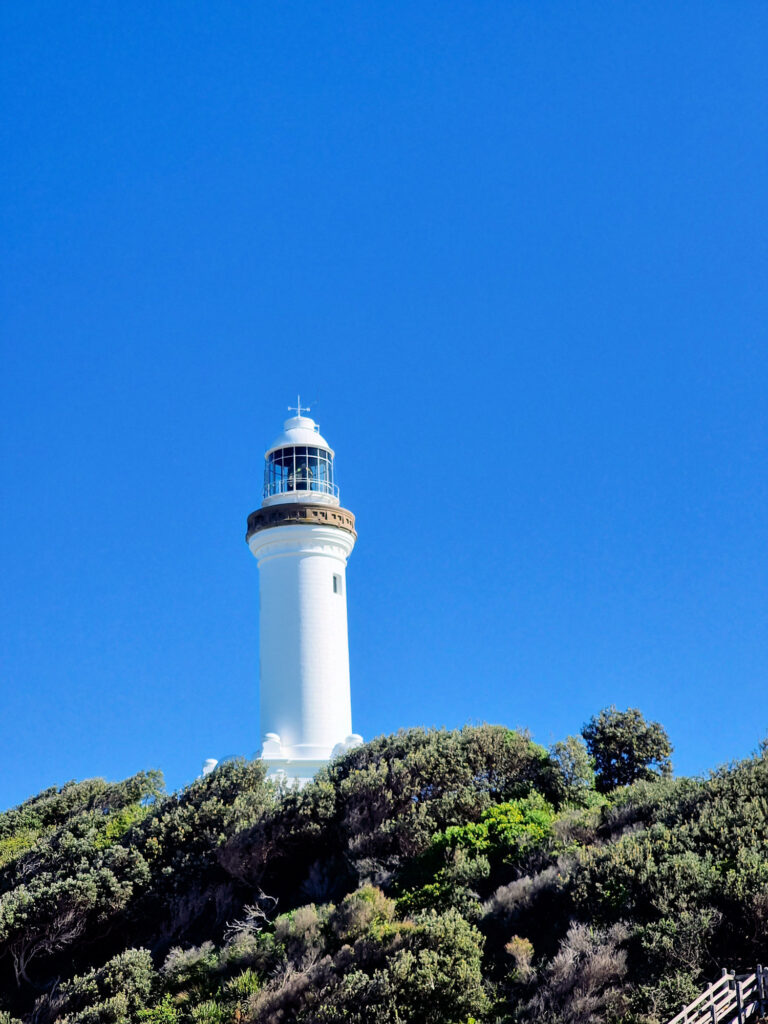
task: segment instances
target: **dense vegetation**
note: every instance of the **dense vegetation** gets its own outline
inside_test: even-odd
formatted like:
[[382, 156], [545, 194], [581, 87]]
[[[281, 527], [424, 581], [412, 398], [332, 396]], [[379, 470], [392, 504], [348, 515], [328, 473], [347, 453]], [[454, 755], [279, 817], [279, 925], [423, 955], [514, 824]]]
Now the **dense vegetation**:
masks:
[[571, 737], [546, 751], [525, 735], [496, 726], [469, 727], [457, 732], [412, 730], [376, 740], [343, 756], [298, 794], [266, 782], [261, 762], [227, 762], [176, 795], [164, 796], [158, 773], [140, 774], [116, 785], [92, 779], [51, 789], [0, 816], [0, 1021], [39, 1024], [220, 1024], [315, 1024], [456, 1024], [510, 1022], [665, 1021], [725, 966], [767, 961], [768, 952], [768, 755], [764, 750], [703, 780], [670, 777], [669, 744], [663, 729], [633, 711], [606, 710], [586, 725], [583, 740]]

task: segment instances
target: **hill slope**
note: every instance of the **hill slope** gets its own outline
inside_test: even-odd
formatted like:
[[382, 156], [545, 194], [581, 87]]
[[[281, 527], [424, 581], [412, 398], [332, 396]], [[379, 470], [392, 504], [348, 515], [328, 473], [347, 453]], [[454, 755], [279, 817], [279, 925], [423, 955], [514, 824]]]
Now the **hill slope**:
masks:
[[0, 1021], [82, 1024], [118, 1022], [290, 1022], [508, 1022], [665, 1021], [723, 966], [768, 959], [768, 757], [764, 752], [703, 779], [643, 781], [600, 796], [556, 757], [517, 732], [484, 725], [455, 732], [414, 730], [383, 738], [345, 755], [301, 793], [281, 792], [265, 780], [261, 763], [231, 762], [177, 794], [165, 797], [158, 773], [143, 773], [116, 785], [93, 779], [46, 791], [0, 817]]

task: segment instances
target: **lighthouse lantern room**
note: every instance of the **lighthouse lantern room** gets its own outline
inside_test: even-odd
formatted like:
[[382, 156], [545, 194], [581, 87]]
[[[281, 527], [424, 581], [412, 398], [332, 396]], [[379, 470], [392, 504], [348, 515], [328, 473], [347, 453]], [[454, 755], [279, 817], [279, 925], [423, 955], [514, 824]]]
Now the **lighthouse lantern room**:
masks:
[[268, 763], [270, 777], [286, 777], [304, 785], [327, 760], [363, 742], [360, 736], [352, 733], [347, 621], [346, 564], [356, 540], [354, 515], [341, 507], [334, 477], [334, 453], [299, 402], [294, 416], [285, 421], [283, 431], [266, 453], [263, 498], [260, 508], [248, 517], [246, 540], [258, 563], [260, 610], [260, 705], [263, 759]]

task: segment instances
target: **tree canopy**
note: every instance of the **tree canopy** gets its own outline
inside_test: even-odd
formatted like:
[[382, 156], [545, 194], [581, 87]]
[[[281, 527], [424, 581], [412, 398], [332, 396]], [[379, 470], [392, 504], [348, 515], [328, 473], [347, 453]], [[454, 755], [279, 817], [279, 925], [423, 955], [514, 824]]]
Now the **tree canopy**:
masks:
[[672, 750], [668, 735], [658, 722], [646, 722], [641, 712], [634, 707], [621, 712], [615, 706], [611, 706], [590, 719], [581, 732], [594, 763], [597, 789], [601, 792], [608, 792], [619, 786], [627, 785], [639, 780], [650, 780], [671, 775], [672, 767], [670, 757]]

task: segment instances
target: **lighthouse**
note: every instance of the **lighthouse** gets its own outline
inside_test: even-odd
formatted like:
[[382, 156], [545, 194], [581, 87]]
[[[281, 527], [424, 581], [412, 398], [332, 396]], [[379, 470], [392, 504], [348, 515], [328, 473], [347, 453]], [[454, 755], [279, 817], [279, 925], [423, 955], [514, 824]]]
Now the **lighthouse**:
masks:
[[346, 564], [356, 540], [354, 515], [340, 505], [338, 488], [334, 479], [334, 452], [298, 400], [295, 415], [285, 421], [283, 431], [266, 452], [262, 505], [248, 517], [246, 539], [259, 570], [260, 644], [260, 704], [262, 752], [270, 777], [284, 777], [304, 785], [327, 760], [363, 742], [352, 730], [348, 641]]

